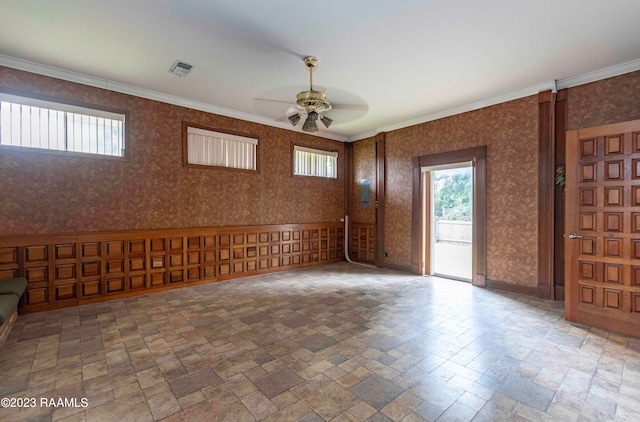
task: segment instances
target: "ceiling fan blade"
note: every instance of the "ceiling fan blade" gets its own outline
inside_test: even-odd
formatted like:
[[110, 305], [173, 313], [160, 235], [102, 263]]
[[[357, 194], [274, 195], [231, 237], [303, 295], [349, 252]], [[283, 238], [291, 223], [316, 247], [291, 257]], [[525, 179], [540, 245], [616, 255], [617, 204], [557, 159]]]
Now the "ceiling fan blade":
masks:
[[269, 99], [261, 98], [256, 98], [253, 100], [258, 101], [272, 102], [276, 103], [289, 104], [289, 105], [296, 104], [292, 101], [280, 100]]
[[351, 104], [335, 103], [331, 102], [332, 109], [337, 109], [353, 111], [364, 111], [364, 112], [368, 111], [368, 105], [358, 104]]

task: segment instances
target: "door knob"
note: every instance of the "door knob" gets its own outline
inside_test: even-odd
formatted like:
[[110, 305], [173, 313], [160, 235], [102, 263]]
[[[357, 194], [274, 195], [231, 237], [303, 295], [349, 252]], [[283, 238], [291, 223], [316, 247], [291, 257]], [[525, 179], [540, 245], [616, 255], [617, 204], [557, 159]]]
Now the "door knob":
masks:
[[569, 236], [570, 239], [581, 239], [584, 237], [579, 235], [578, 235], [574, 233], [570, 233]]

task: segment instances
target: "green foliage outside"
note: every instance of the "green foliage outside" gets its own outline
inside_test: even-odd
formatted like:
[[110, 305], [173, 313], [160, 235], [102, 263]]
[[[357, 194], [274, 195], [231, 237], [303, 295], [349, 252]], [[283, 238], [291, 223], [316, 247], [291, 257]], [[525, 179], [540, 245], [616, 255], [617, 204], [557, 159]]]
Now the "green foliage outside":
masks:
[[434, 211], [436, 219], [441, 220], [466, 221], [472, 221], [472, 168], [467, 168], [453, 169], [434, 172]]

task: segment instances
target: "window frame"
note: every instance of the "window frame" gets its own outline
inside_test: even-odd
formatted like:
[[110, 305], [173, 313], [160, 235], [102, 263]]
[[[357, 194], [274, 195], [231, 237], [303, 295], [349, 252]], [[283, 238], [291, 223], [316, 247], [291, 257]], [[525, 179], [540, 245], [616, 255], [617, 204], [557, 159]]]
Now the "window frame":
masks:
[[[253, 174], [260, 173], [260, 153], [261, 143], [259, 138], [257, 135], [222, 129], [195, 123], [183, 122], [182, 124], [183, 140], [182, 150], [183, 160], [183, 166], [189, 168], [201, 169], [218, 170], [231, 171], [249, 173]], [[217, 166], [201, 164], [193, 164], [188, 162], [188, 131], [189, 127], [208, 131], [254, 139], [257, 141], [256, 146], [255, 158], [256, 168], [254, 169], [246, 169], [223, 166]]]
[[[291, 173], [292, 177], [299, 178], [311, 178], [316, 180], [337, 181], [340, 179], [340, 152], [337, 150], [333, 150], [315, 147], [297, 143], [292, 143], [291, 150]], [[335, 177], [331, 177], [312, 175], [296, 174], [295, 171], [296, 158], [295, 155], [296, 147], [298, 147], [310, 150], [314, 150], [320, 153], [336, 153], [336, 162]]]
[[130, 133], [130, 127], [129, 112], [126, 110], [100, 105], [76, 101], [65, 98], [43, 95], [11, 89], [0, 88], [0, 93], [8, 95], [21, 97], [38, 101], [44, 101], [72, 107], [78, 107], [101, 112], [120, 114], [124, 116], [123, 144], [124, 146], [124, 152], [122, 156], [109, 155], [90, 152], [84, 152], [65, 150], [58, 150], [42, 148], [0, 144], [0, 152], [5, 153], [13, 153], [42, 154], [73, 158], [82, 158], [117, 161], [127, 161], [130, 159], [132, 143]]

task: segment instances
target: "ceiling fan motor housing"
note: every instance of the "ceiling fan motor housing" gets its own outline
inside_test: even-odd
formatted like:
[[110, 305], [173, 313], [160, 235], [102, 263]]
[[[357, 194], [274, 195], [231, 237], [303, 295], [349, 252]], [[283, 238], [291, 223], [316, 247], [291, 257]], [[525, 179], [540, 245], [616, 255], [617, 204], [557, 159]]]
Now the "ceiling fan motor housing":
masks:
[[304, 58], [304, 62], [307, 67], [311, 69], [317, 67], [319, 61], [316, 57], [310, 56], [308, 56]]
[[321, 112], [327, 111], [331, 109], [331, 105], [326, 99], [325, 94], [319, 91], [310, 90], [308, 91], [304, 91], [297, 94], [297, 99], [296, 103], [303, 108], [308, 112], [312, 111]]

